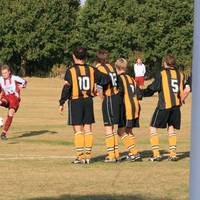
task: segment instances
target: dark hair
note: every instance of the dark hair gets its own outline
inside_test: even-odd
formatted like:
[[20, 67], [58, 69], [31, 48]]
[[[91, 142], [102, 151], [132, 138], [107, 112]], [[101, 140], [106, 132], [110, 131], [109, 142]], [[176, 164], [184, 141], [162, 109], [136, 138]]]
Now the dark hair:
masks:
[[174, 67], [176, 63], [176, 59], [175, 56], [171, 55], [173, 54], [169, 54], [165, 56], [164, 59], [164, 63], [165, 61], [167, 65], [171, 67]]
[[76, 47], [73, 52], [74, 55], [77, 59], [84, 60], [87, 58], [87, 49], [83, 47]]
[[97, 62], [103, 64], [109, 63], [108, 62], [109, 56], [109, 52], [106, 50], [99, 50], [96, 55]]

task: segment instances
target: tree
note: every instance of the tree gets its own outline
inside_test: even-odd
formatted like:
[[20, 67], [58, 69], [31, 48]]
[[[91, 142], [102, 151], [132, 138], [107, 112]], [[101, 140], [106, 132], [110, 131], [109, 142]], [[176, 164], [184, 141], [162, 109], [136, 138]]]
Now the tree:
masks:
[[61, 63], [64, 61], [65, 53], [71, 52], [71, 33], [75, 25], [77, 13], [79, 9], [80, 0], [8, 0], [1, 0], [0, 7], [1, 11], [0, 20], [0, 60], [3, 62], [8, 62], [16, 65], [25, 66], [27, 71], [42, 70], [47, 71], [55, 63]]
[[171, 52], [177, 56], [178, 62], [188, 64], [191, 60], [193, 15], [193, 0], [125, 0], [106, 0], [87, 0], [85, 6], [81, 9], [77, 24], [78, 25], [77, 40], [76, 41], [92, 50], [97, 50], [101, 48], [105, 48], [111, 52], [111, 61], [114, 61], [117, 57], [122, 56], [130, 59], [134, 56], [134, 52], [140, 52], [144, 57], [148, 65], [148, 69], [157, 71], [158, 67], [161, 67], [162, 58], [166, 53]]

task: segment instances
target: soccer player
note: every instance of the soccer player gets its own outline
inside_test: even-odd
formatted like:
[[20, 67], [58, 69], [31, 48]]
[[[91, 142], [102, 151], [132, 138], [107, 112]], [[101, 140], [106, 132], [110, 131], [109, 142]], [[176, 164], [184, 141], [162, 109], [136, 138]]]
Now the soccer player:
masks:
[[1, 75], [3, 76], [0, 76], [0, 90], [1, 94], [0, 101], [0, 106], [2, 106], [8, 108], [8, 114], [3, 126], [3, 130], [1, 134], [1, 138], [2, 140], [6, 140], [7, 138], [7, 133], [12, 123], [13, 118], [15, 111], [16, 113], [18, 109], [20, 104], [20, 89], [25, 87], [26, 85], [26, 81], [18, 76], [16, 76], [12, 74], [9, 66], [7, 65], [3, 65], [1, 68]]
[[117, 71], [117, 73], [119, 77], [119, 84], [118, 82], [119, 89], [119, 93], [121, 97], [121, 102], [120, 119], [118, 129], [118, 134], [121, 138], [122, 141], [125, 146], [129, 151], [129, 155], [128, 155], [127, 159], [134, 162], [135, 161], [140, 161], [142, 160], [140, 155], [135, 145], [136, 141], [135, 136], [131, 130], [135, 127], [139, 127], [139, 121], [140, 105], [138, 99], [142, 98], [141, 97], [140, 90], [137, 86], [135, 81], [133, 78], [126, 74], [127, 62], [125, 59], [121, 58], [115, 62], [115, 67]]
[[92, 123], [94, 123], [93, 98], [95, 94], [94, 93], [95, 85], [96, 83], [102, 86], [104, 86], [110, 83], [110, 77], [101, 73], [96, 69], [91, 66], [87, 65], [85, 62], [87, 56], [87, 52], [85, 48], [81, 47], [77, 47], [73, 53], [73, 57], [74, 65], [67, 70], [65, 76], [65, 84], [63, 88], [60, 100], [60, 111], [63, 112], [64, 108], [64, 104], [67, 99], [68, 101], [68, 124], [73, 126], [74, 134], [74, 140], [77, 156], [73, 163], [78, 164], [90, 163], [93, 142]]
[[146, 72], [146, 68], [144, 64], [143, 65], [142, 60], [141, 58], [137, 58], [137, 61], [135, 65], [134, 66], [135, 80], [138, 86], [142, 89], [143, 89], [144, 85], [144, 77]]
[[115, 69], [108, 61], [109, 54], [108, 51], [104, 50], [100, 50], [97, 54], [97, 63], [96, 68], [101, 72], [105, 74], [110, 76], [111, 80], [110, 84], [103, 87], [102, 86], [103, 93], [102, 112], [106, 135], [106, 139], [105, 139], [107, 150], [108, 155], [105, 159], [106, 164], [107, 163], [115, 163], [119, 158], [118, 140], [118, 136], [116, 132], [114, 130], [114, 125], [117, 125], [119, 121], [120, 102], [120, 98], [118, 89], [118, 85], [117, 74]]
[[168, 159], [171, 161], [177, 161], [176, 147], [177, 141], [175, 129], [180, 129], [181, 121], [181, 113], [180, 109], [181, 103], [181, 98], [183, 94], [184, 80], [183, 74], [179, 72], [180, 71], [175, 69], [176, 60], [173, 55], [170, 54], [165, 56], [164, 61], [164, 69], [160, 72], [158, 74], [155, 79], [153, 83], [151, 84], [144, 90], [143, 95], [145, 97], [152, 96], [156, 92], [158, 92], [159, 101], [156, 109], [153, 115], [151, 122], [150, 131], [151, 137], [150, 139], [153, 152], [153, 157], [148, 160], [153, 161], [161, 161], [162, 158], [160, 154], [159, 147], [159, 140], [157, 132], [157, 128], [167, 128], [168, 133], [169, 145], [170, 154]]

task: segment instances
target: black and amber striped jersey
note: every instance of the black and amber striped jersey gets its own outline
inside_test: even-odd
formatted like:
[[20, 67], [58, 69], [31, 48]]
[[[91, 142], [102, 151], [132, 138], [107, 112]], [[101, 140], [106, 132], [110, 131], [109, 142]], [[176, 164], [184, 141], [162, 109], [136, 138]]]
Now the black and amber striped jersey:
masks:
[[116, 70], [114, 69], [112, 65], [108, 64], [104, 64], [104, 65], [99, 63], [99, 64], [96, 65], [96, 68], [102, 73], [109, 75], [111, 79], [111, 83], [108, 85], [103, 86], [103, 92], [104, 96], [106, 96], [117, 95], [118, 93], [118, 83]]
[[180, 72], [177, 70], [173, 68], [165, 68], [157, 75], [153, 83], [148, 86], [143, 92], [143, 96], [151, 96], [156, 92], [158, 92], [159, 96], [158, 107], [160, 109], [169, 109], [175, 106], [180, 106], [181, 104], [181, 96], [183, 95], [184, 83], [184, 75]]
[[66, 85], [63, 87], [63, 91], [61, 97], [61, 99], [66, 100], [70, 98], [71, 99], [77, 99], [81, 98], [94, 97], [94, 94], [95, 84], [101, 85], [102, 87], [108, 84], [110, 84], [111, 81], [109, 76], [99, 72], [98, 70], [86, 64], [77, 64], [67, 69], [64, 80], [66, 81]]
[[121, 97], [122, 95], [123, 101], [125, 106], [126, 120], [131, 120], [139, 118], [140, 107], [138, 99], [139, 94], [138, 93], [138, 89], [139, 89], [136, 84], [135, 80], [133, 78], [126, 74], [121, 74], [119, 77], [119, 93]]

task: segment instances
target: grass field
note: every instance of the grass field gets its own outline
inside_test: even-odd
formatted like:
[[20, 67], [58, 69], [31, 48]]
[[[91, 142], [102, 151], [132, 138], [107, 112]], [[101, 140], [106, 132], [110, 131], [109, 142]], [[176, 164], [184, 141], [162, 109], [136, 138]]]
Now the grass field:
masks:
[[[181, 154], [182, 159], [175, 163], [165, 160], [159, 163], [154, 163], [148, 162], [146, 158], [142, 163], [135, 163], [123, 162], [116, 164], [103, 164], [103, 156], [106, 152], [104, 142], [104, 132], [101, 115], [101, 99], [95, 99], [95, 109], [96, 123], [94, 126], [95, 141], [93, 155], [97, 161], [90, 165], [83, 165], [75, 166], [71, 164], [74, 155], [72, 127], [66, 126], [66, 116], [59, 115], [58, 110], [58, 101], [63, 81], [58, 79], [50, 79], [28, 78], [28, 87], [22, 93], [22, 99], [21, 106], [15, 117], [14, 122], [9, 134], [9, 140], [5, 142], [0, 142], [0, 200], [7, 200], [94, 200], [157, 200], [188, 200], [189, 157], [190, 141], [190, 116], [191, 104], [189, 98], [182, 109], [182, 129], [178, 132], [178, 150]], [[157, 96], [151, 98], [147, 98], [142, 101], [141, 128], [135, 130], [139, 149], [144, 157], [150, 156], [150, 150], [148, 130], [149, 122], [157, 102]], [[168, 151], [168, 139], [165, 131], [159, 130], [162, 150]], [[1, 107], [1, 116], [6, 117], [6, 110]], [[121, 144], [120, 146], [121, 153], [125, 151]]]

